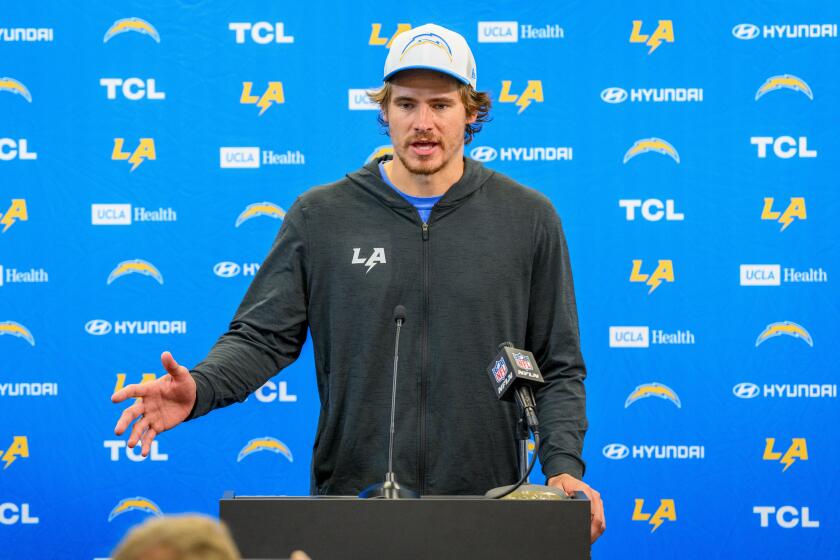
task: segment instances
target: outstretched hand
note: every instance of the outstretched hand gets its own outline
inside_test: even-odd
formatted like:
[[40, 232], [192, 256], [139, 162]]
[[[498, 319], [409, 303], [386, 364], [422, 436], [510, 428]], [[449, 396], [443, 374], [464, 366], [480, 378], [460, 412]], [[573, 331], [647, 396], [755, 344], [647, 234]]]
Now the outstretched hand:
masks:
[[129, 385], [113, 394], [111, 398], [112, 402], [119, 403], [131, 398], [138, 398], [136, 402], [124, 410], [115, 427], [115, 434], [120, 437], [134, 421], [134, 424], [127, 443], [132, 449], [138, 442], [142, 442], [142, 457], [148, 456], [152, 442], [157, 435], [182, 423], [189, 415], [196, 401], [196, 383], [187, 368], [178, 364], [169, 352], [164, 352], [161, 356], [161, 363], [168, 374], [152, 382]]

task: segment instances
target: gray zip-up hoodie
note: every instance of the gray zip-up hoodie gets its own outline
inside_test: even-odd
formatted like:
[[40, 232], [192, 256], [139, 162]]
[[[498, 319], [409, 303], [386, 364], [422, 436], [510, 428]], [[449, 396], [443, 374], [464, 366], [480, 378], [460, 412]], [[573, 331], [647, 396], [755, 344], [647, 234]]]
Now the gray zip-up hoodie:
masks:
[[498, 401], [485, 370], [505, 340], [534, 353], [547, 383], [536, 393], [542, 440], [540, 457], [546, 477], [565, 472], [579, 478], [583, 475], [582, 444], [587, 427], [584, 384], [585, 369], [580, 350], [577, 314], [567, 247], [557, 213], [545, 196], [465, 157], [465, 172], [433, 208], [427, 224], [423, 224], [415, 208], [381, 179], [377, 160], [335, 183], [310, 190], [299, 197], [286, 216], [272, 248], [248, 290], [228, 330], [192, 372], [197, 384], [197, 400], [191, 419], [241, 400], [298, 357], [309, 327], [312, 335], [321, 408], [312, 460], [311, 493], [352, 495], [384, 478], [387, 457], [394, 336], [393, 307], [403, 304], [408, 314], [401, 333], [394, 466], [400, 484], [427, 494], [476, 494], [517, 480], [515, 433], [517, 414], [515, 404]]

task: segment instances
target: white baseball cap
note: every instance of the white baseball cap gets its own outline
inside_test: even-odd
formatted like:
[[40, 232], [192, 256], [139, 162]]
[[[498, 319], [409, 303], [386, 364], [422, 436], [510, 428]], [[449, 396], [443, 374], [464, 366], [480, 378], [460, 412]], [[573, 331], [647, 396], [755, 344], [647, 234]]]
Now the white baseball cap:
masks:
[[383, 80], [387, 80], [400, 71], [411, 69], [425, 69], [437, 71], [451, 76], [463, 83], [470, 85], [475, 89], [477, 82], [476, 63], [470, 48], [463, 36], [455, 32], [434, 24], [426, 24], [401, 33], [394, 38], [385, 63]]

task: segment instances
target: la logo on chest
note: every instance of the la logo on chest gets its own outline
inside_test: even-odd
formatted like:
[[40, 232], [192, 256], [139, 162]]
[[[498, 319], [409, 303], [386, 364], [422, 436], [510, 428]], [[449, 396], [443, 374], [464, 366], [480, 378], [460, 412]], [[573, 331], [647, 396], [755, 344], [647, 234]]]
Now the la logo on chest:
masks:
[[353, 256], [351, 264], [363, 264], [367, 269], [365, 274], [369, 273], [372, 268], [378, 264], [384, 264], [387, 262], [384, 248], [374, 248], [372, 254], [368, 257], [361, 256], [362, 248], [353, 248]]

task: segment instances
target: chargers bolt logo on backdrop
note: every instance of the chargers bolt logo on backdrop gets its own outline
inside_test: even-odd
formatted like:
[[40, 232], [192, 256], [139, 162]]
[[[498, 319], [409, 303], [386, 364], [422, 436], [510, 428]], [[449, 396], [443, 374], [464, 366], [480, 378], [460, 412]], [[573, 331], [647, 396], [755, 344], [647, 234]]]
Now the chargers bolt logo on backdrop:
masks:
[[253, 82], [243, 82], [242, 93], [240, 99], [240, 104], [255, 104], [261, 109], [258, 116], [262, 116], [274, 103], [281, 104], [285, 103], [283, 83], [279, 81], [271, 81], [264, 92], [260, 96], [251, 94]]
[[650, 287], [648, 294], [649, 295], [660, 286], [663, 281], [671, 283], [675, 282], [672, 260], [659, 260], [656, 270], [652, 274], [641, 273], [641, 270], [643, 261], [638, 259], [634, 259], [630, 277], [630, 282], [643, 282]]
[[657, 530], [662, 524], [666, 520], [674, 522], [677, 518], [675, 503], [673, 499], [660, 499], [660, 504], [656, 511], [652, 514], [644, 512], [644, 499], [635, 499], [635, 505], [632, 517], [632, 521], [648, 521], [652, 526], [651, 533]]
[[261, 202], [248, 205], [244, 211], [240, 213], [236, 220], [235, 225], [237, 228], [243, 223], [258, 216], [265, 216], [277, 219], [284, 219], [286, 212], [281, 207], [269, 202]]
[[123, 152], [124, 138], [115, 138], [111, 159], [116, 161], [119, 160], [126, 160], [133, 165], [130, 170], [132, 172], [142, 163], [147, 159], [152, 160], [156, 160], [156, 153], [154, 139], [150, 138], [140, 138], [137, 148], [132, 152]]
[[387, 155], [393, 156], [394, 152], [392, 145], [382, 145], [375, 148], [367, 158], [365, 162], [366, 164], [372, 161], [377, 160]]
[[655, 137], [637, 140], [626, 152], [623, 159], [624, 164], [640, 154], [651, 152], [669, 156], [678, 164], [680, 163], [680, 157], [677, 151], [671, 144], [664, 140]]
[[393, 41], [396, 36], [412, 28], [411, 24], [399, 23], [395, 33], [390, 37], [383, 37], [380, 35], [382, 26], [380, 23], [373, 23], [368, 44], [372, 46], [385, 46], [386, 48], [390, 48]]
[[287, 458], [290, 462], [293, 462], [293, 457], [291, 451], [283, 442], [271, 437], [263, 437], [250, 440], [242, 449], [239, 453], [237, 458], [237, 462], [241, 462], [247, 456], [257, 452], [268, 451], [276, 454], [280, 454]]
[[813, 100], [813, 94], [809, 85], [802, 79], [789, 74], [785, 74], [772, 77], [766, 80], [756, 93], [755, 100], [757, 100], [770, 92], [784, 88], [803, 93], [811, 100]]
[[511, 87], [512, 81], [508, 80], [502, 80], [502, 88], [498, 100], [501, 103], [515, 103], [519, 108], [517, 114], [521, 114], [526, 109], [534, 102], [540, 103], [544, 102], [544, 98], [542, 84], [542, 80], [528, 80], [527, 84], [524, 90], [521, 94], [511, 94]]
[[813, 339], [807, 330], [803, 327], [795, 323], [788, 321], [770, 323], [759, 335], [754, 346], [758, 347], [768, 339], [784, 335], [799, 339], [812, 347], [814, 346]]
[[625, 402], [626, 409], [639, 400], [651, 397], [657, 397], [672, 402], [677, 408], [681, 408], [681, 402], [679, 397], [676, 392], [667, 386], [656, 382], [643, 384], [636, 387], [627, 398]]
[[4, 462], [3, 470], [7, 469], [17, 458], [28, 458], [29, 456], [28, 438], [25, 436], [13, 436], [12, 442], [5, 452], [0, 448], [0, 461]]
[[133, 498], [125, 498], [118, 503], [109, 514], [108, 521], [110, 522], [118, 516], [130, 511], [140, 511], [160, 517], [164, 514], [155, 503], [148, 499], [143, 497], [138, 496]]
[[773, 211], [774, 198], [770, 197], [764, 197], [764, 205], [761, 216], [761, 220], [772, 220], [782, 224], [780, 231], [784, 231], [793, 222], [794, 218], [801, 220], [807, 220], [806, 204], [804, 197], [791, 197], [790, 202], [784, 212]]
[[25, 326], [13, 321], [6, 321], [4, 322], [0, 322], [0, 336], [5, 335], [9, 335], [21, 338], [28, 342], [31, 346], [35, 346], [35, 341], [33, 336], [29, 330]]
[[32, 98], [28, 89], [19, 81], [13, 78], [7, 77], [2, 77], [0, 80], [0, 92], [9, 92], [16, 95], [19, 95], [28, 102], [32, 104]]
[[111, 39], [116, 36], [128, 32], [134, 32], [151, 37], [155, 42], [160, 43], [160, 37], [156, 29], [148, 22], [142, 19], [135, 17], [116, 20], [104, 35], [103, 43], [107, 43]]
[[659, 20], [657, 27], [652, 35], [642, 34], [641, 31], [643, 24], [642, 20], [634, 20], [630, 38], [630, 43], [643, 43], [650, 47], [648, 55], [652, 54], [663, 42], [674, 43], [674, 33], [672, 20]]
[[784, 465], [783, 472], [787, 471], [794, 462], [798, 459], [804, 461], [808, 460], [807, 442], [805, 438], [792, 438], [791, 444], [784, 453], [775, 450], [775, 438], [765, 438], [765, 449], [763, 455], [763, 460], [768, 461], [778, 461]]
[[139, 274], [154, 278], [161, 286], [164, 282], [162, 275], [155, 266], [148, 262], [140, 259], [121, 261], [108, 276], [107, 283], [109, 285], [116, 280], [124, 276], [131, 274]]

